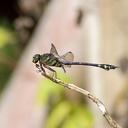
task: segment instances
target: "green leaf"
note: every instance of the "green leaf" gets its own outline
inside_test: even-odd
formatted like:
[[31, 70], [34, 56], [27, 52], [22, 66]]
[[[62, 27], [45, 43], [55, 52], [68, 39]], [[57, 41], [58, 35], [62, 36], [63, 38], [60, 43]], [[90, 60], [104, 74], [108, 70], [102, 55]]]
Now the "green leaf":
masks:
[[46, 123], [46, 128], [59, 128], [60, 126], [63, 122], [68, 116], [70, 114], [71, 108], [71, 104], [68, 102], [64, 101], [64, 102], [59, 103], [53, 110], [49, 116]]
[[91, 113], [89, 108], [86, 106], [77, 106], [75, 109], [74, 113], [71, 114], [67, 119], [62, 127], [63, 128], [92, 128], [93, 126], [93, 118], [92, 113]]

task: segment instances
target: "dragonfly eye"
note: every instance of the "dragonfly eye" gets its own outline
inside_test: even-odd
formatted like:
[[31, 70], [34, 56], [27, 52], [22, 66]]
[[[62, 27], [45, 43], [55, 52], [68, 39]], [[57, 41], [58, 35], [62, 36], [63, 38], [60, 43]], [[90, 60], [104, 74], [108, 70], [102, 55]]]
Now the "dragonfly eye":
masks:
[[32, 62], [35, 63], [37, 63], [40, 59], [40, 54], [35, 54], [33, 57], [33, 58]]

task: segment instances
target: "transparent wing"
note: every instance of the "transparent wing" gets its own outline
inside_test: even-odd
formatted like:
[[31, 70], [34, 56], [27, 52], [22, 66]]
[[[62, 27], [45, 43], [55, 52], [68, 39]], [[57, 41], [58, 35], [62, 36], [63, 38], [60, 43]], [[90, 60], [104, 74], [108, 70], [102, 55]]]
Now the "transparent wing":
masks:
[[57, 51], [54, 45], [52, 43], [51, 46], [50, 53], [54, 55], [55, 56], [59, 56]]
[[[68, 61], [72, 62], [74, 60], [74, 56], [72, 52], [68, 52], [66, 53], [60, 57], [60, 60], [63, 61]], [[71, 67], [71, 65], [64, 65], [67, 67]]]
[[74, 60], [74, 56], [72, 52], [68, 52], [66, 53], [60, 57], [66, 61], [73, 61]]
[[[61, 56], [60, 57], [54, 45], [52, 43], [51, 46], [50, 53], [54, 55], [56, 57], [62, 62], [67, 61], [73, 61], [74, 60], [74, 56], [72, 52], [68, 52], [65, 54]], [[66, 65], [68, 67], [72, 67], [70, 65]]]

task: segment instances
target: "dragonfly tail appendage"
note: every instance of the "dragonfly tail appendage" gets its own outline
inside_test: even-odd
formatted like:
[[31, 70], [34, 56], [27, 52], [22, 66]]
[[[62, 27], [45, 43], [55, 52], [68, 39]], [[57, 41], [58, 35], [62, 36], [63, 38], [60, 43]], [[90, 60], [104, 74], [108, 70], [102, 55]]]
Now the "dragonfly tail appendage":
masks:
[[98, 67], [108, 71], [112, 69], [120, 68], [118, 66], [107, 64], [98, 64], [97, 68]]

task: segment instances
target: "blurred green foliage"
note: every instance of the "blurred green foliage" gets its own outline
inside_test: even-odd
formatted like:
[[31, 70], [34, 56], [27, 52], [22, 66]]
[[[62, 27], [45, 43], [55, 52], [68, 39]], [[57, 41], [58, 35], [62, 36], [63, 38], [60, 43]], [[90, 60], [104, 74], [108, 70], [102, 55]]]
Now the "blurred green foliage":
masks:
[[[93, 117], [91, 111], [88, 106], [85, 102], [80, 102], [75, 100], [77, 99], [75, 97], [72, 101], [70, 98], [68, 98], [66, 93], [67, 89], [54, 83], [51, 81], [45, 78], [39, 83], [39, 87], [37, 93], [36, 104], [43, 107], [43, 106], [47, 106], [48, 110], [48, 114], [46, 120], [45, 128], [92, 128], [93, 126]], [[60, 79], [66, 82], [69, 83], [71, 83], [72, 82], [70, 78], [63, 73], [61, 72], [57, 72], [58, 76], [58, 78], [62, 78]], [[72, 91], [71, 89], [70, 91]], [[70, 96], [69, 94], [68, 96]]]
[[20, 55], [22, 50], [21, 46], [19, 42], [18, 36], [13, 27], [13, 25], [6, 20], [1, 20], [0, 18], [0, 94], [1, 92], [4, 88], [5, 86], [6, 88], [6, 84], [10, 76], [16, 65], [18, 59]]

